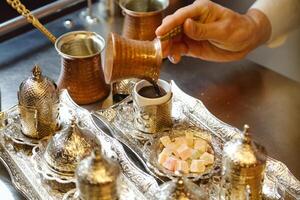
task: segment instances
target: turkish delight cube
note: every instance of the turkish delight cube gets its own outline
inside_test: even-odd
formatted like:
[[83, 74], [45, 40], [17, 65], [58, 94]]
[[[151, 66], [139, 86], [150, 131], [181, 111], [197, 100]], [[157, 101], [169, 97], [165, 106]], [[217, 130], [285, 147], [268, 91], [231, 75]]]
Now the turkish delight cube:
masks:
[[175, 171], [177, 171], [185, 173], [189, 173], [189, 165], [187, 161], [179, 160], [177, 160], [175, 168]]
[[190, 171], [194, 173], [203, 173], [205, 170], [205, 162], [202, 160], [192, 160], [190, 167]]
[[214, 163], [214, 155], [213, 155], [209, 153], [206, 152], [202, 154], [200, 158], [202, 160], [204, 160], [206, 165], [210, 165]]
[[192, 156], [193, 151], [194, 150], [190, 148], [186, 145], [188, 144], [182, 144], [177, 150], [177, 152], [179, 156], [182, 160], [186, 160]]
[[165, 147], [172, 142], [171, 141], [171, 140], [169, 136], [164, 136], [160, 138], [161, 143], [165, 146], [163, 147]]

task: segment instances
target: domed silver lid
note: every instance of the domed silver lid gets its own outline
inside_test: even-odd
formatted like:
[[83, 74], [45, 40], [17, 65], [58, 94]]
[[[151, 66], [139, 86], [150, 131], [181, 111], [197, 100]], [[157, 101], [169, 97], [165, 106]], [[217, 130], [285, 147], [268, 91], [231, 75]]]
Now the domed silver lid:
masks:
[[94, 134], [93, 134], [88, 130], [84, 130], [78, 127], [77, 123], [75, 123], [75, 119], [73, 119], [70, 126], [62, 130], [53, 136], [49, 142], [46, 149], [44, 156], [45, 159], [50, 168], [56, 172], [61, 174], [73, 176], [77, 165], [81, 160], [91, 154], [92, 150], [97, 147], [98, 149], [101, 144], [98, 144]]
[[120, 171], [118, 166], [114, 163], [103, 156], [101, 152], [100, 148], [96, 148], [92, 153], [92, 155], [81, 161], [78, 166], [76, 170], [76, 185], [78, 189], [80, 198], [84, 200], [100, 200], [107, 199], [112, 200], [117, 199], [118, 195], [117, 194], [117, 179], [119, 175]]
[[235, 167], [235, 169], [240, 168], [254, 168], [258, 166], [265, 165], [266, 161], [266, 152], [264, 148], [254, 143], [249, 132], [249, 126], [245, 124], [243, 134], [240, 138], [234, 139], [226, 143], [224, 147], [223, 154], [223, 162], [228, 164], [228, 162], [232, 163], [230, 165]]

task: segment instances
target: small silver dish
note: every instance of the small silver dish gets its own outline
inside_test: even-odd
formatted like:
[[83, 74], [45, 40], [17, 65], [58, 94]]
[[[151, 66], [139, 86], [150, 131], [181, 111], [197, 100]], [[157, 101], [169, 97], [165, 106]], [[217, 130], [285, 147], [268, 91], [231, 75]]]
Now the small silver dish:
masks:
[[160, 138], [164, 136], [170, 136], [171, 140], [177, 137], [185, 136], [186, 132], [193, 132], [194, 137], [203, 139], [207, 141], [210, 146], [212, 151], [214, 155], [214, 163], [208, 166], [203, 173], [193, 173], [189, 172], [184, 174], [185, 177], [192, 180], [192, 181], [196, 181], [202, 179], [208, 179], [215, 174], [219, 173], [221, 169], [222, 147], [222, 143], [217, 137], [212, 137], [210, 133], [203, 130], [195, 126], [187, 125], [181, 124], [183, 125], [174, 126], [172, 130], [167, 130], [164, 132], [159, 134], [153, 141], [149, 140], [146, 144], [145, 142], [143, 153], [144, 151], [144, 156], [150, 169], [157, 175], [162, 177], [166, 177], [172, 179], [182, 176], [182, 174], [171, 171], [163, 167], [158, 161], [158, 157], [162, 150], [163, 146], [160, 141]]
[[50, 138], [48, 137], [41, 139], [39, 143], [39, 144], [32, 149], [32, 152], [31, 161], [33, 164], [34, 169], [41, 177], [43, 182], [44, 182], [52, 188], [61, 192], [66, 192], [70, 190], [71, 189], [75, 188], [75, 177], [68, 174], [55, 173], [49, 166], [45, 159], [44, 158], [44, 154], [46, 150], [47, 145]]

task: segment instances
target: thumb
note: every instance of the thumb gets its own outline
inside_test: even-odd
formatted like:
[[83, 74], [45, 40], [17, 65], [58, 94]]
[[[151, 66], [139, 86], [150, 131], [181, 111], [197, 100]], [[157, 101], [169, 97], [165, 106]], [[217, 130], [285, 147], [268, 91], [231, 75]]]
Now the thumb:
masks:
[[190, 38], [194, 40], [200, 41], [201, 40], [218, 40], [220, 37], [222, 32], [220, 29], [219, 23], [215, 22], [205, 24], [191, 19], [187, 19], [184, 23], [184, 33]]

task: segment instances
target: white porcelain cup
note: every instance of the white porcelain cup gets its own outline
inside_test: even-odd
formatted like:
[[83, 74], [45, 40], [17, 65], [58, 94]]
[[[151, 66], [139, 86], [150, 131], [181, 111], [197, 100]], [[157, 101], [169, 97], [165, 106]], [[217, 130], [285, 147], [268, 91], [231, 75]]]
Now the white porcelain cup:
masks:
[[142, 80], [136, 83], [133, 90], [133, 97], [138, 105], [140, 107], [154, 105], [158, 105], [168, 102], [172, 95], [171, 89], [171, 85], [167, 82], [163, 80], [159, 79], [157, 82], [158, 86], [159, 86], [164, 89], [166, 93], [164, 96], [156, 98], [149, 98], [142, 96], [138, 93], [140, 89], [147, 86], [151, 86], [152, 84], [145, 80]]

